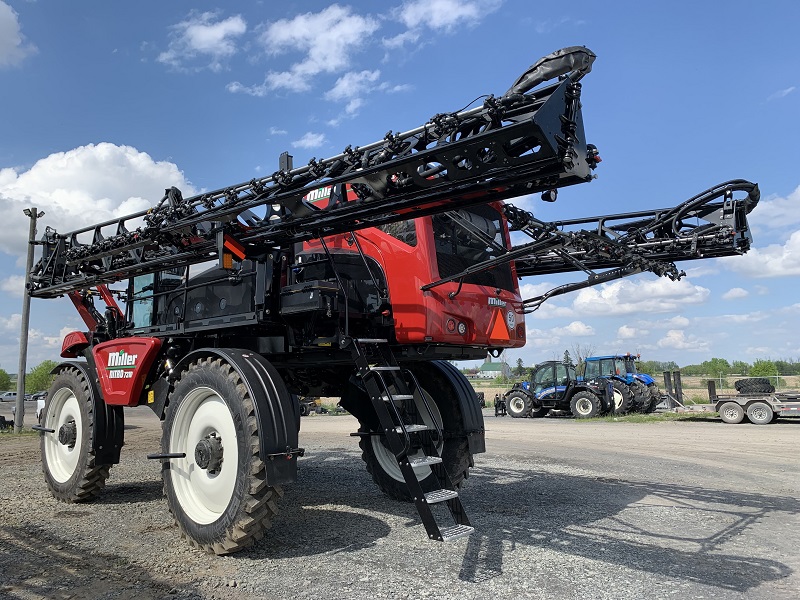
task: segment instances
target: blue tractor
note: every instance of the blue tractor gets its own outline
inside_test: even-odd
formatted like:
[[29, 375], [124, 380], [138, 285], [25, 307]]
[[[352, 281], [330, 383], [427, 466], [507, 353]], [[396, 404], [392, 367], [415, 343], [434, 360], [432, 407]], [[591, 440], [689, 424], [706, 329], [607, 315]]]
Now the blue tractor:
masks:
[[645, 413], [651, 413], [661, 401], [661, 395], [654, 378], [650, 375], [638, 372], [636, 365], [637, 356], [627, 353], [623, 355], [596, 356], [585, 358], [577, 380], [592, 380], [600, 377], [609, 379], [613, 389], [615, 414], [623, 414], [634, 411]]
[[606, 412], [611, 397], [609, 387], [604, 379], [594, 381], [584, 380], [578, 382], [574, 365], [556, 361], [547, 361], [538, 365], [531, 371], [530, 380], [516, 384], [503, 396], [502, 401], [507, 413], [513, 417], [543, 417], [551, 410], [569, 412], [577, 418], [590, 418]]

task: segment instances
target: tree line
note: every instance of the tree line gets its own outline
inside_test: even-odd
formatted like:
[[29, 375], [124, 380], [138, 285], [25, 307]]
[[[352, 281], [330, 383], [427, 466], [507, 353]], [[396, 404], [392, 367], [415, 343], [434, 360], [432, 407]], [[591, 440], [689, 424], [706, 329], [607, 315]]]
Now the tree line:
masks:
[[[25, 393], [34, 393], [40, 391], [47, 391], [51, 384], [54, 376], [50, 373], [59, 363], [52, 360], [46, 360], [27, 372], [25, 378]], [[16, 391], [16, 384], [12, 382], [11, 376], [4, 369], [0, 368], [0, 391]]]

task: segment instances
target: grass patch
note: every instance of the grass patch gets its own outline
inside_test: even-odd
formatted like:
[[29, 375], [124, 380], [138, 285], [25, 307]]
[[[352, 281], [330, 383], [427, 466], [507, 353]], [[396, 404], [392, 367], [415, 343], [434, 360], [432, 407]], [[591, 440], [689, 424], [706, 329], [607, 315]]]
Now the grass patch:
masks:
[[584, 421], [594, 422], [598, 421], [640, 423], [660, 422], [671, 421], [702, 421], [716, 419], [720, 416], [715, 412], [701, 412], [683, 412], [679, 413], [675, 412], [653, 413], [648, 414], [634, 413], [618, 416], [607, 415], [591, 419], [576, 419], [577, 422]]
[[12, 426], [11, 428], [0, 429], [0, 439], [15, 438], [20, 436], [24, 436], [28, 437], [33, 436], [38, 436], [40, 433], [29, 428], [23, 428], [19, 434], [14, 434], [14, 430]]

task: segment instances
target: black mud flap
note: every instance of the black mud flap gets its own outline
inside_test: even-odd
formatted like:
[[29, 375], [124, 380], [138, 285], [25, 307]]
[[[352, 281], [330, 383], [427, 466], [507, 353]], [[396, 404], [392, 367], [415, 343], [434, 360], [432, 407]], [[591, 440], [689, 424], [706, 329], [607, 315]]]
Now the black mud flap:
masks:
[[303, 454], [303, 450], [298, 447], [298, 436], [300, 424], [299, 405], [289, 392], [283, 380], [273, 365], [262, 356], [249, 350], [222, 348], [205, 348], [193, 352], [184, 357], [176, 366], [175, 370], [201, 356], [217, 356], [234, 368], [240, 376], [254, 402], [256, 417], [259, 423], [259, 431], [260, 455], [266, 466], [266, 481], [269, 486], [288, 484], [297, 480], [297, 457]]
[[97, 464], [119, 464], [121, 449], [124, 444], [124, 415], [122, 406], [112, 406], [105, 403], [101, 394], [95, 367], [92, 359], [91, 363], [84, 361], [72, 361], [61, 363], [50, 372], [55, 375], [65, 368], [71, 368], [79, 370], [87, 380], [93, 406], [94, 424], [92, 434], [92, 446]]

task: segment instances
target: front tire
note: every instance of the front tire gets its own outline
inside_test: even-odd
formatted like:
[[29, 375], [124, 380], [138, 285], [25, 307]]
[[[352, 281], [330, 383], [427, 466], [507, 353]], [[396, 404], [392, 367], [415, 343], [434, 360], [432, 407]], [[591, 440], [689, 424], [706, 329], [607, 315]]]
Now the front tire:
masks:
[[233, 553], [261, 539], [277, 511], [276, 501], [283, 493], [280, 487], [267, 486], [265, 465], [260, 455], [259, 425], [255, 413], [254, 402], [240, 376], [231, 366], [219, 359], [206, 358], [191, 363], [178, 380], [170, 397], [163, 428], [162, 453], [185, 453], [186, 457], [164, 461], [162, 468], [164, 490], [170, 510], [182, 534], [198, 548], [217, 554]]
[[506, 406], [506, 410], [509, 415], [514, 418], [523, 418], [529, 416], [532, 408], [532, 402], [530, 396], [524, 392], [517, 390], [512, 390], [505, 398]]
[[41, 416], [42, 426], [51, 429], [56, 433], [42, 433], [40, 442], [43, 472], [49, 490], [56, 499], [68, 503], [86, 502], [95, 499], [103, 488], [109, 475], [111, 464], [97, 464], [92, 446], [94, 422], [94, 402], [86, 379], [82, 372], [74, 368], [66, 368], [56, 376], [48, 393], [46, 404]]
[[601, 412], [601, 403], [600, 398], [588, 391], [580, 391], [575, 394], [570, 401], [570, 408], [573, 415], [577, 418], [590, 418], [595, 417]]

